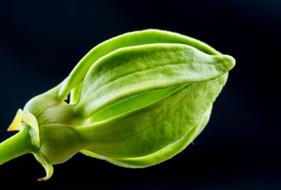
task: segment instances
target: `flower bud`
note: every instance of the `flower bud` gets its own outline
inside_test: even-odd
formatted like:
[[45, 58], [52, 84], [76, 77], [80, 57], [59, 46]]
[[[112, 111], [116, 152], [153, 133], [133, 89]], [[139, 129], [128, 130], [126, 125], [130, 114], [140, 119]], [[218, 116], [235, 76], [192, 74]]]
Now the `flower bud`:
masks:
[[[205, 127], [210, 117], [213, 103], [227, 81], [228, 72], [235, 66], [235, 60], [230, 56], [221, 54], [206, 44], [195, 39], [172, 32], [151, 29], [123, 34], [99, 44], [83, 57], [67, 78], [56, 87], [30, 100], [23, 109], [18, 112], [9, 130], [20, 130], [19, 135], [12, 140], [7, 140], [0, 145], [0, 153], [3, 157], [0, 161], [2, 163], [28, 152], [33, 153], [35, 157], [45, 168], [47, 175], [42, 180], [49, 179], [53, 173], [53, 165], [63, 163], [79, 152], [92, 157], [105, 160], [119, 166], [131, 168], [142, 168], [158, 164], [172, 157], [181, 151], [193, 141]], [[17, 153], [10, 153], [4, 148], [12, 145], [18, 147]], [[19, 147], [19, 143], [27, 144], [23, 148]]]

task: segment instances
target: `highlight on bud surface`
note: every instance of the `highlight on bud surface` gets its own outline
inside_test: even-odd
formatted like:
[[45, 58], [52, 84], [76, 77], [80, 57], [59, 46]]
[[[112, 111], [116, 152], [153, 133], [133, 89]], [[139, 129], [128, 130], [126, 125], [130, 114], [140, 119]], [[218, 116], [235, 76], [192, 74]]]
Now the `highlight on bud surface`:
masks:
[[[235, 66], [235, 60], [230, 56], [222, 54], [201, 41], [179, 34], [161, 30], [150, 29], [123, 34], [108, 40], [96, 46], [85, 55], [65, 80], [52, 89], [31, 99], [23, 108], [18, 111], [8, 131], [18, 131], [15, 135], [0, 144], [0, 165], [25, 154], [32, 153], [46, 170], [46, 177], [39, 180], [47, 180], [53, 175], [53, 165], [63, 163], [79, 152], [91, 157], [105, 160], [119, 166], [131, 168], [142, 168], [158, 164], [169, 159], [181, 151], [193, 141], [205, 127], [209, 119], [214, 101], [221, 91], [226, 82], [228, 73]], [[69, 101], [64, 101], [69, 96]]]

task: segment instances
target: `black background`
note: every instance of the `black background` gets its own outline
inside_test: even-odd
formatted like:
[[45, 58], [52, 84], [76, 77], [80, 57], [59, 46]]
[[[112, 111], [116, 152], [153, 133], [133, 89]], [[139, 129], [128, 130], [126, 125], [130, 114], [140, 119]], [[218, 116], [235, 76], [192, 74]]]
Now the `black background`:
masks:
[[87, 1], [69, 0], [59, 1], [51, 0], [45, 1], [0, 1], [0, 98], [1, 102], [0, 117], [0, 141], [11, 135], [5, 131], [18, 108], [22, 106], [32, 97], [54, 86], [64, 78], [87, 51], [100, 42], [116, 35], [129, 31], [148, 28], [157, 28], [179, 32], [199, 39], [206, 42], [222, 52], [234, 56], [237, 61], [236, 67], [230, 74], [229, 81], [215, 104], [211, 120], [204, 132], [186, 150], [167, 162], [150, 168], [138, 170], [120, 168], [102, 161], [78, 155], [62, 165], [55, 166], [55, 174], [48, 182], [39, 183], [35, 180], [44, 175], [44, 171], [31, 155], [18, 158], [0, 167], [0, 189], [24, 188], [35, 189], [145, 189], [153, 190], [178, 189], [212, 189], [216, 190], [227, 189], [264, 189], [273, 190], [281, 189], [280, 123], [278, 122], [280, 115], [280, 70], [281, 0], [239, 0], [181, 1], [177, 0], [167, 1], [133, 1]]

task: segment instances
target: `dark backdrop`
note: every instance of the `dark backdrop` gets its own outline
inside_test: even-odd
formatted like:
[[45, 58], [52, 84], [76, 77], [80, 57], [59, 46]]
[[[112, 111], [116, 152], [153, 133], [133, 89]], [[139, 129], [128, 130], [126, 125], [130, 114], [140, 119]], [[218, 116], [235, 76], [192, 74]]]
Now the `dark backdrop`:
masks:
[[117, 1], [86, 1], [70, 0], [58, 1], [54, 0], [42, 1], [35, 0], [25, 1], [1, 1], [0, 8], [0, 79], [1, 83], [0, 136], [1, 141], [10, 135], [5, 131], [18, 108], [22, 107], [30, 98], [54, 86], [66, 76], [85, 53], [99, 42], [124, 32], [148, 28], [159, 28], [179, 32], [199, 39], [206, 42], [224, 53], [232, 55], [238, 60], [235, 69], [231, 71], [228, 83], [216, 102], [210, 122], [202, 134], [182, 153], [162, 164], [150, 168], [138, 170], [120, 168], [99, 160], [77, 155], [65, 164], [56, 166], [53, 178], [47, 182], [39, 183], [35, 179], [44, 175], [43, 170], [30, 154], [0, 166], [0, 189], [13, 189], [17, 187], [35, 189], [146, 189], [150, 190], [180, 189], [200, 190], [243, 189], [262, 189], [273, 190], [281, 189], [280, 124], [278, 120], [280, 116], [280, 76], [278, 67], [280, 64], [281, 0], [239, 0], [181, 1], [177, 0], [167, 1], [139, 0]]

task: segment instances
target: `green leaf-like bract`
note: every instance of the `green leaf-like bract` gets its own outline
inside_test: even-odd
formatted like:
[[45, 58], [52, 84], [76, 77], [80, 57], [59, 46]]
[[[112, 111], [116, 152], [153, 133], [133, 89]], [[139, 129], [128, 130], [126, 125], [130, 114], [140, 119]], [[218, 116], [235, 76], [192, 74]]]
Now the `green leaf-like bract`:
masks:
[[[21, 130], [17, 135], [0, 144], [0, 165], [25, 153], [33, 153], [37, 160], [46, 168], [47, 175], [43, 180], [50, 178], [53, 172], [52, 165], [64, 162], [79, 152], [92, 157], [106, 160], [112, 163], [123, 167], [140, 168], [151, 166], [167, 160], [181, 151], [193, 141], [204, 128], [209, 120], [213, 104], [226, 82], [229, 71], [234, 67], [235, 61], [231, 56], [221, 54], [206, 44], [195, 39], [172, 32], [151, 29], [124, 34], [103, 42], [91, 50], [77, 65], [66, 79], [56, 87], [30, 100], [15, 119], [9, 130]], [[8, 149], [9, 145], [16, 147], [14, 152]], [[65, 103], [65, 98], [70, 95], [69, 103]]]

